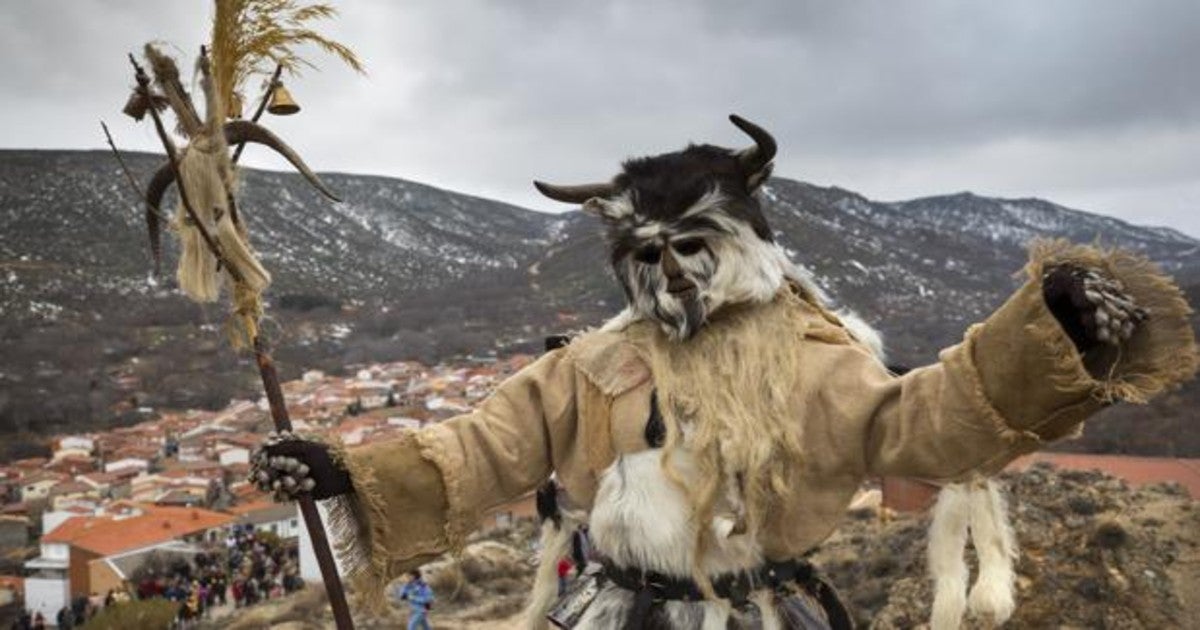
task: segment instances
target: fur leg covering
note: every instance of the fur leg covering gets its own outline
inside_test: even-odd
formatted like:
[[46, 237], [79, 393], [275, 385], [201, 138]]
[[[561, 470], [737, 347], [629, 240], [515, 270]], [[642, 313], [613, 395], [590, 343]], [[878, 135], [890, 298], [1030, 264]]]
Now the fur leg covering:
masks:
[[533, 630], [544, 630], [549, 628], [547, 615], [558, 597], [558, 588], [557, 567], [559, 559], [569, 554], [571, 549], [572, 536], [579, 524], [580, 520], [564, 513], [560, 525], [556, 525], [553, 519], [548, 518], [543, 521], [541, 530], [539, 563], [529, 601], [523, 613], [523, 627]]
[[933, 510], [927, 549], [929, 570], [934, 582], [935, 592], [930, 626], [931, 630], [955, 630], [960, 627], [966, 609], [967, 597], [968, 568], [963, 556], [968, 534], [970, 520], [971, 498], [967, 486], [963, 484], [949, 484], [942, 488]]
[[1014, 533], [1009, 520], [1006, 505], [997, 481], [993, 479], [973, 481], [970, 488], [970, 529], [972, 541], [979, 559], [979, 574], [971, 589], [968, 602], [972, 615], [979, 617], [990, 617], [991, 622], [998, 626], [1010, 618], [1015, 608], [1015, 579], [1014, 564], [1018, 551]]

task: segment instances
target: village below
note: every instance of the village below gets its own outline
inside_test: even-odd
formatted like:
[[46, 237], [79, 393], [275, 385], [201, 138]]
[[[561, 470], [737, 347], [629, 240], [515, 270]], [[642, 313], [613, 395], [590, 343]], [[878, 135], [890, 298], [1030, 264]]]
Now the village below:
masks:
[[[86, 620], [109, 605], [145, 598], [168, 598], [185, 607], [201, 587], [208, 592], [196, 615], [205, 619], [230, 615], [244, 603], [268, 600], [296, 590], [302, 583], [320, 583], [320, 574], [294, 504], [276, 503], [249, 482], [250, 455], [271, 425], [265, 401], [237, 401], [218, 411], [141, 409], [150, 418], [135, 425], [94, 433], [52, 436], [52, 454], [0, 464], [0, 553], [0, 587], [8, 622], [20, 615], [20, 607], [61, 623], [60, 612]], [[503, 379], [533, 360], [526, 354], [499, 360], [491, 358], [431, 367], [410, 361], [364, 366], [351, 377], [333, 377], [314, 370], [282, 386], [297, 431], [352, 445], [379, 440], [470, 410]], [[488, 530], [534, 514], [531, 498], [493, 511]], [[253, 578], [257, 594], [240, 597]], [[265, 552], [263, 562], [250, 557]], [[225, 587], [237, 595], [215, 592]]]

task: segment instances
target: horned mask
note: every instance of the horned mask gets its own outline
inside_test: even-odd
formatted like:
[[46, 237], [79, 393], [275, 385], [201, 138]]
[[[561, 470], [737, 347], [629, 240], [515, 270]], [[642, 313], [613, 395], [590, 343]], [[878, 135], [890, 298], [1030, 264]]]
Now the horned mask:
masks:
[[600, 218], [606, 227], [612, 269], [623, 289], [632, 318], [656, 320], [673, 340], [689, 340], [723, 305], [770, 300], [795, 268], [775, 243], [755, 193], [771, 173], [777, 143], [763, 128], [733, 114], [729, 120], [753, 139], [755, 145], [738, 151], [710, 145], [691, 145], [681, 151], [626, 161], [617, 177], [606, 183], [564, 186], [533, 182], [545, 196], [562, 202], [582, 204], [583, 210]]

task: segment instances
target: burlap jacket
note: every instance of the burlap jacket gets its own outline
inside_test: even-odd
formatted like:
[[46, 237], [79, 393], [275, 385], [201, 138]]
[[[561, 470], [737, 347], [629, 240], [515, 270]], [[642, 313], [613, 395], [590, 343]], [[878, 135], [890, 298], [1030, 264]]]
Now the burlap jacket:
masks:
[[[941, 352], [938, 363], [895, 377], [851, 338], [838, 322], [813, 303], [795, 302], [807, 312], [804, 340], [796, 349], [810, 383], [796, 389], [816, 394], [795, 397], [793, 418], [804, 424], [805, 466], [793, 484], [793, 500], [768, 514], [760, 539], [768, 559], [793, 558], [829, 536], [864, 478], [880, 475], [956, 480], [976, 472], [993, 473], [1019, 455], [1076, 432], [1085, 418], [1115, 399], [1139, 402], [1193, 375], [1197, 357], [1187, 306], [1177, 288], [1145, 261], [1120, 252], [1106, 252], [1054, 242], [1035, 246], [1025, 285], [983, 323], [970, 327], [961, 343]], [[362, 589], [376, 589], [403, 571], [460, 545], [485, 510], [534, 490], [554, 472], [575, 505], [590, 506], [599, 474], [619, 455], [648, 448], [644, 431], [654, 379], [646, 363], [620, 333], [592, 332], [545, 356], [509, 379], [474, 412], [389, 441], [365, 445], [343, 454], [355, 485], [357, 506], [343, 541]], [[1122, 280], [1152, 317], [1122, 350], [1119, 360], [1099, 379], [1093, 377], [1043, 301], [1040, 280], [1044, 265], [1063, 261], [1098, 266]]]

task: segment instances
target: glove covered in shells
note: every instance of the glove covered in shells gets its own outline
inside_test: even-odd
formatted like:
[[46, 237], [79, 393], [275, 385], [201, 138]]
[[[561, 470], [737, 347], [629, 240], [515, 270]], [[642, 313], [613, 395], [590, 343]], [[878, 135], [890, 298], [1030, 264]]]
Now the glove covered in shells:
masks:
[[1043, 279], [1043, 294], [1047, 305], [1081, 353], [1087, 352], [1101, 346], [1117, 346], [1131, 338], [1138, 326], [1150, 316], [1149, 311], [1137, 305], [1119, 280], [1108, 277], [1099, 270], [1068, 265], [1060, 265], [1047, 269]]
[[321, 500], [353, 492], [350, 474], [336, 463], [329, 446], [317, 440], [305, 438], [288, 431], [278, 433], [272, 432], [251, 457], [250, 481], [263, 491], [271, 493], [277, 501], [291, 501], [303, 495], [311, 495], [312, 499]]

